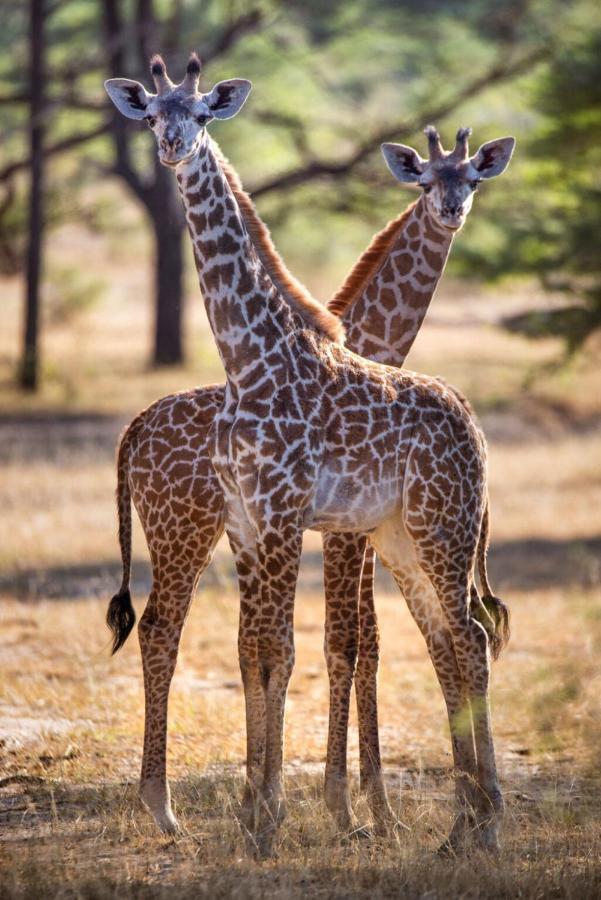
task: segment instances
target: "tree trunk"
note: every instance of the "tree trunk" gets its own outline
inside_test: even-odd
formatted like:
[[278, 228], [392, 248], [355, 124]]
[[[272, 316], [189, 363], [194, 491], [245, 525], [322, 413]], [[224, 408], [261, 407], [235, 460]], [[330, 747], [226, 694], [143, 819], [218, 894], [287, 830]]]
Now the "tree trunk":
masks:
[[183, 242], [185, 223], [181, 202], [176, 186], [174, 174], [160, 165], [157, 160], [156, 182], [153, 187], [150, 213], [152, 218], [155, 238], [156, 259], [155, 280], [155, 319], [153, 365], [160, 366], [180, 364], [184, 361], [183, 341], [184, 253]]
[[156, 246], [155, 314], [153, 365], [157, 366], [172, 365], [183, 362], [182, 324], [183, 302], [183, 233], [181, 229], [168, 229], [161, 221], [153, 223]]
[[30, 145], [31, 169], [29, 202], [24, 334], [24, 340], [19, 379], [22, 388], [32, 391], [37, 390], [39, 375], [39, 305], [40, 277], [42, 265], [44, 169], [43, 151], [44, 121], [45, 42], [44, 38], [45, 0], [30, 0], [29, 46], [30, 60]]

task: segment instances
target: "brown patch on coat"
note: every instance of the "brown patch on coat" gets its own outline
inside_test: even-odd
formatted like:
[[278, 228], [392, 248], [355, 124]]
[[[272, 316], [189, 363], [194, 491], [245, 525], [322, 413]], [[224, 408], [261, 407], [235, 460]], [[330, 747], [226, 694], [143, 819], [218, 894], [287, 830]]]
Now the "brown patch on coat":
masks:
[[212, 148], [238, 204], [242, 218], [252, 242], [262, 263], [274, 284], [294, 309], [315, 329], [336, 342], [341, 343], [344, 338], [344, 331], [340, 319], [313, 297], [308, 291], [289, 271], [275, 248], [269, 231], [260, 218], [250, 197], [244, 190], [237, 174], [223, 155], [217, 145], [213, 143]]
[[367, 248], [357, 261], [349, 274], [339, 289], [328, 302], [328, 309], [341, 318], [353, 302], [364, 290], [368, 282], [372, 280], [388, 256], [392, 245], [420, 200], [413, 203], [399, 216], [387, 224], [380, 232], [376, 234]]

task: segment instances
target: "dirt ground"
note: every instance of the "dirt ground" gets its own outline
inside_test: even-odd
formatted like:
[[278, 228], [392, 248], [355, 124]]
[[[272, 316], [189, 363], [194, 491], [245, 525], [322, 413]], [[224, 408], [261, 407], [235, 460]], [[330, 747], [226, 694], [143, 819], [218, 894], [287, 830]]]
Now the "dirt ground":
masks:
[[[524, 291], [509, 303], [506, 289], [485, 293], [449, 282], [441, 293], [409, 359], [413, 368], [445, 375], [474, 400], [490, 441], [491, 498], [494, 524], [491, 569], [496, 589], [512, 608], [512, 641], [494, 669], [493, 714], [507, 814], [500, 857], [442, 860], [433, 853], [451, 822], [450, 748], [443, 701], [420, 635], [385, 572], [378, 575], [377, 604], [383, 639], [380, 685], [380, 716], [384, 763], [391, 800], [405, 828], [387, 840], [357, 841], [337, 833], [320, 799], [327, 726], [327, 681], [322, 652], [323, 596], [318, 536], [308, 535], [298, 594], [296, 625], [297, 659], [287, 706], [286, 749], [289, 815], [282, 829], [276, 859], [262, 864], [249, 860], [237, 816], [244, 755], [243, 701], [236, 657], [237, 594], [229, 553], [222, 544], [202, 582], [185, 630], [171, 698], [169, 768], [175, 805], [185, 832], [175, 840], [160, 836], [136, 796], [143, 730], [143, 697], [137, 636], [111, 659], [103, 614], [120, 576], [114, 506], [114, 448], [120, 429], [139, 408], [168, 391], [219, 378], [219, 368], [194, 289], [190, 292], [189, 364], [173, 372], [147, 372], [147, 336], [150, 326], [146, 272], [129, 266], [116, 247], [93, 241], [86, 249], [91, 274], [104, 271], [110, 255], [112, 286], [101, 303], [69, 322], [49, 325], [44, 344], [46, 384], [40, 397], [23, 400], [12, 384], [18, 328], [19, 287], [15, 281], [2, 284], [7, 326], [0, 335], [0, 897], [517, 897], [598, 897], [601, 893], [601, 408], [599, 347], [591, 347], [570, 369], [541, 373], [559, 351], [555, 343], [530, 344], [493, 327], [501, 311], [542, 302], [536, 294]], [[151, 580], [143, 538], [136, 526], [133, 586], [138, 613], [142, 611]], [[349, 768], [358, 772], [357, 722], [352, 718]], [[360, 822], [369, 822], [367, 808], [354, 785], [354, 801]], [[55, 257], [69, 251], [63, 235], [54, 248]]]

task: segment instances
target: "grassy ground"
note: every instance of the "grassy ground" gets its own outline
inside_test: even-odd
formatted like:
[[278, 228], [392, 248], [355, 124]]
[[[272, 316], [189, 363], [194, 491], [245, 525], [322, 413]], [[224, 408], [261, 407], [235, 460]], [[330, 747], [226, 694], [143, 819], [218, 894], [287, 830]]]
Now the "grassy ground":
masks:
[[[260, 865], [247, 861], [237, 818], [244, 745], [243, 706], [235, 658], [236, 604], [234, 591], [205, 590], [195, 605], [186, 629], [171, 704], [170, 770], [176, 809], [186, 834], [174, 841], [159, 836], [135, 796], [143, 727], [139, 652], [134, 639], [118, 658], [108, 658], [102, 618], [105, 605], [93, 600], [13, 602], [3, 604], [0, 728], [4, 743], [4, 780], [0, 789], [0, 878], [7, 896], [114, 896], [235, 896], [549, 896], [594, 897], [601, 889], [599, 658], [601, 647], [601, 590], [594, 588], [544, 589], [511, 593], [514, 639], [495, 669], [493, 699], [498, 752], [508, 808], [504, 850], [498, 860], [443, 861], [432, 854], [449, 826], [451, 810], [450, 758], [443, 703], [417, 630], [396, 594], [378, 592], [383, 634], [381, 706], [383, 756], [393, 805], [410, 831], [371, 845], [340, 840], [319, 797], [326, 732], [327, 685], [321, 653], [322, 594], [304, 589], [298, 601], [297, 632], [298, 661], [291, 684], [286, 728], [290, 814], [282, 830], [277, 862]], [[358, 769], [355, 725], [350, 745], [353, 770]], [[361, 821], [369, 820], [363, 800], [355, 798]]]
[[[247, 860], [237, 817], [244, 749], [243, 703], [235, 654], [237, 599], [228, 552], [222, 547], [205, 578], [186, 627], [171, 701], [169, 767], [178, 815], [186, 833], [174, 841], [160, 836], [135, 797], [144, 722], [139, 650], [134, 636], [117, 658], [110, 658], [103, 616], [119, 570], [115, 535], [113, 450], [120, 428], [139, 408], [168, 391], [219, 378], [218, 364], [195, 293], [191, 287], [188, 365], [176, 371], [148, 373], [145, 363], [150, 327], [146, 273], [104, 240], [85, 238], [89, 278], [111, 277], [101, 303], [45, 331], [45, 388], [39, 397], [24, 400], [13, 388], [19, 293], [17, 282], [3, 283], [3, 327], [0, 333], [0, 717], [0, 897], [516, 897], [597, 897], [601, 892], [601, 728], [599, 655], [601, 650], [601, 470], [601, 399], [598, 392], [599, 350], [592, 346], [575, 367], [524, 385], [533, 371], [557, 355], [556, 344], [533, 345], [500, 333], [491, 323], [509, 305], [501, 292], [475, 294], [448, 282], [412, 354], [411, 367], [445, 375], [475, 400], [491, 443], [491, 492], [494, 527], [491, 565], [497, 589], [512, 607], [513, 639], [494, 671], [494, 722], [508, 811], [501, 857], [443, 861], [432, 853], [451, 823], [451, 794], [449, 741], [442, 699], [422, 641], [399, 596], [381, 574], [377, 607], [382, 625], [381, 714], [384, 762], [393, 806], [410, 830], [374, 843], [348, 841], [336, 833], [320, 797], [327, 722], [327, 683], [321, 649], [323, 606], [317, 537], [308, 535], [297, 606], [297, 663], [291, 684], [286, 727], [289, 816], [282, 829], [278, 860], [260, 865]], [[140, 612], [150, 583], [143, 538], [135, 532], [134, 592]], [[64, 233], [55, 239], [53, 258], [69, 257], [71, 245]], [[350, 743], [351, 769], [357, 772], [357, 740], [354, 720]], [[360, 821], [369, 819], [363, 799], [354, 793]], [[516, 307], [540, 300], [523, 293], [513, 302]]]

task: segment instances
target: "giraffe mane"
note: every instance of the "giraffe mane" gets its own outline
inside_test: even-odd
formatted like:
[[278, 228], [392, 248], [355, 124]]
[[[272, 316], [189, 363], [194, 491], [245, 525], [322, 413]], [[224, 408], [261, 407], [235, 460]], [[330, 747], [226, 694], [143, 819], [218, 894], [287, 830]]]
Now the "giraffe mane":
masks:
[[359, 258], [340, 287], [328, 302], [327, 307], [330, 312], [341, 318], [373, 278], [388, 256], [392, 244], [419, 200], [415, 200], [402, 214], [392, 220], [379, 232], [372, 239], [369, 245]]
[[322, 333], [335, 342], [342, 343], [344, 339], [344, 329], [339, 317], [313, 297], [305, 287], [291, 274], [276, 249], [267, 226], [261, 219], [249, 195], [243, 188], [239, 177], [214, 140], [211, 145], [238, 204], [244, 223], [261, 262], [275, 285], [294, 310], [313, 328]]

